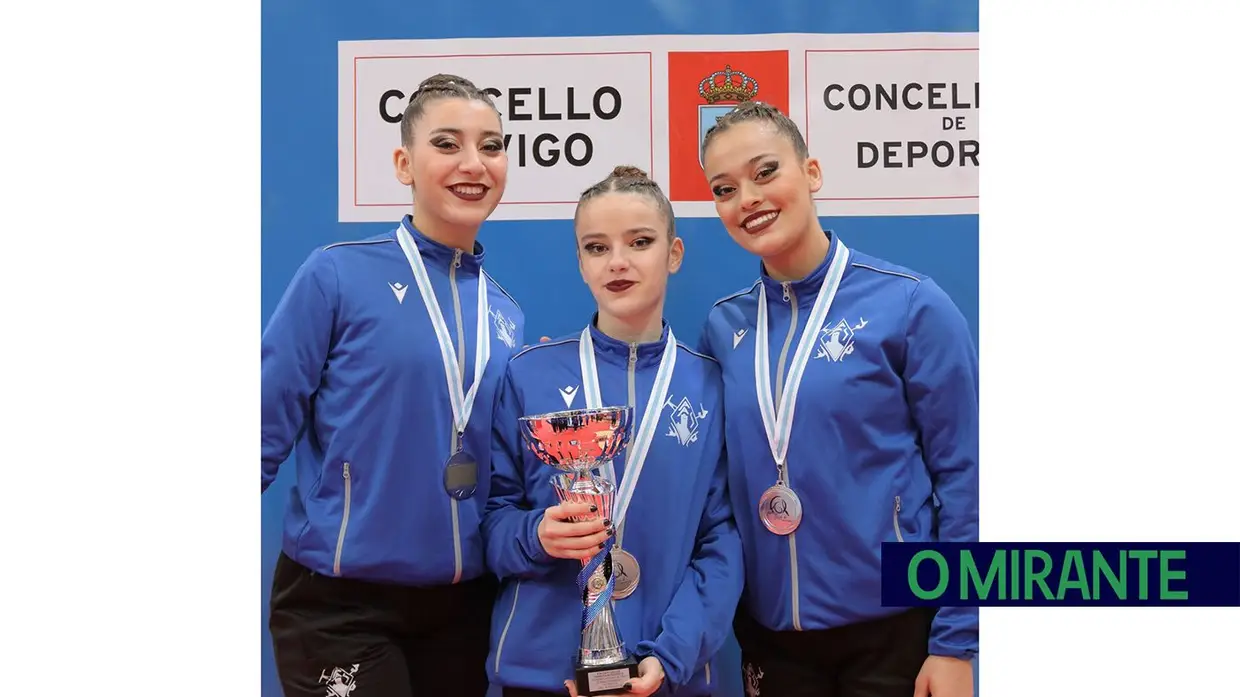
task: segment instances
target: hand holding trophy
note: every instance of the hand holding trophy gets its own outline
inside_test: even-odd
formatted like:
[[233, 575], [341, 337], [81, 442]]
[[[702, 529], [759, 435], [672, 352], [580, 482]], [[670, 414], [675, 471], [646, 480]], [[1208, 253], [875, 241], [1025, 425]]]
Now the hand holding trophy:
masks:
[[[551, 557], [561, 559], [588, 560], [597, 554], [614, 532], [611, 522], [598, 513], [597, 506], [579, 503], [562, 502], [545, 510], [537, 530], [538, 540], [547, 554]], [[613, 571], [619, 578], [620, 572], [613, 558]]]
[[[612, 459], [627, 445], [633, 414], [631, 407], [603, 407], [557, 412], [520, 418], [521, 434], [530, 450], [543, 462], [558, 470], [549, 480], [561, 504], [578, 504], [595, 509], [602, 518], [611, 519], [615, 492], [615, 485], [594, 471]], [[580, 647], [575, 663], [575, 686], [581, 697], [626, 693], [625, 685], [639, 674], [637, 660], [625, 648], [613, 615], [615, 585], [611, 557], [613, 537], [606, 535], [599, 551], [582, 559], [582, 569], [576, 580], [582, 597], [582, 631]]]

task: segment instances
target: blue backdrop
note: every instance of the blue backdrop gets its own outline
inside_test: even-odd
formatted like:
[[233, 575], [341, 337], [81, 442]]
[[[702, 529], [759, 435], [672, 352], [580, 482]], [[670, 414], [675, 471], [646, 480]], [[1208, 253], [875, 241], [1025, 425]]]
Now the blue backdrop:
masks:
[[[266, 322], [299, 264], [316, 245], [373, 235], [391, 226], [379, 223], [338, 223], [337, 196], [337, 42], [344, 40], [671, 34], [953, 32], [978, 31], [978, 0], [910, 0], [765, 3], [759, 13], [743, 0], [722, 0], [698, 5], [684, 0], [641, 0], [587, 5], [566, 0], [509, 0], [503, 3], [410, 3], [406, 0], [357, 0], [347, 3], [299, 0], [262, 0], [262, 323]], [[527, 316], [527, 340], [577, 331], [593, 309], [592, 299], [577, 273], [571, 221], [510, 221], [485, 224], [479, 240], [488, 247], [488, 270], [521, 304]], [[971, 216], [847, 217], [824, 219], [851, 247], [934, 276], [960, 307], [977, 337], [978, 299], [978, 217]], [[754, 281], [757, 265], [734, 245], [715, 219], [680, 219], [676, 223], [686, 245], [686, 262], [670, 284], [667, 317], [683, 341], [694, 343], [705, 314], [715, 300]], [[286, 465], [262, 500], [262, 570], [263, 696], [280, 696], [266, 624], [271, 578], [280, 544], [280, 527], [294, 467]], [[742, 697], [738, 652], [731, 641], [717, 663], [722, 697]], [[525, 254], [537, 255], [541, 272], [529, 275]], [[554, 307], [540, 298], [556, 298]]]

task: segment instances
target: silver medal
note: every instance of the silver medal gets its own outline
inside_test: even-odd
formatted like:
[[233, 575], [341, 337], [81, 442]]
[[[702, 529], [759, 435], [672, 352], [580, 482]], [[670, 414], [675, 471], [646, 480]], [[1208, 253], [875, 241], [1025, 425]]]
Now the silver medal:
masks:
[[799, 527], [803, 514], [801, 500], [787, 485], [787, 461], [797, 396], [820, 331], [825, 322], [849, 262], [849, 250], [836, 240], [836, 248], [788, 369], [782, 392], [773, 393], [770, 378], [769, 333], [765, 283], [758, 283], [759, 299], [757, 310], [754, 362], [755, 385], [759, 410], [774, 464], [778, 471], [777, 483], [763, 493], [758, 503], [759, 518], [768, 530], [777, 535], [789, 535]]
[[802, 519], [802, 505], [800, 500], [793, 490], [781, 483], [777, 483], [766, 490], [761, 497], [758, 506], [760, 520], [769, 531], [777, 535], [789, 535], [797, 529]]
[[[620, 547], [627, 514], [657, 429], [664, 404], [667, 400], [676, 362], [677, 346], [675, 336], [669, 326], [662, 357], [641, 419], [625, 459], [625, 470], [622, 481], [617, 477], [613, 461], [609, 458], [601, 467], [603, 478], [616, 487], [612, 524], [617, 533], [615, 546], [611, 548], [610, 561], [613, 584], [612, 600], [622, 600], [632, 595], [639, 584], [640, 566], [633, 555]], [[579, 356], [582, 378], [582, 388], [587, 408], [594, 409], [603, 407], [590, 327], [586, 327], [580, 335]]]
[[626, 550], [614, 547], [612, 551], [612, 572], [615, 581], [613, 595], [614, 599], [619, 600], [629, 597], [637, 587], [640, 577], [640, 568], [634, 556]]

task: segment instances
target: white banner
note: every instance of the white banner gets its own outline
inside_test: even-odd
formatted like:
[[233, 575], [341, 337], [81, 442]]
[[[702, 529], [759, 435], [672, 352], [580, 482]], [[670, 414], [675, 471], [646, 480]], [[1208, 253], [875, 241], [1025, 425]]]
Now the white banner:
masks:
[[[769, 102], [784, 110], [801, 128], [824, 171], [825, 184], [815, 203], [821, 215], [977, 214], [978, 159], [976, 34], [779, 35], [571, 37], [340, 42], [339, 49], [339, 215], [342, 222], [392, 222], [411, 210], [411, 192], [396, 180], [392, 160], [399, 143], [399, 122], [409, 96], [423, 78], [436, 73], [460, 74], [491, 92], [502, 116], [509, 157], [508, 187], [492, 220], [571, 219], [580, 192], [622, 163], [644, 168], [668, 192], [678, 217], [716, 216], [697, 156], [705, 115], [723, 113], [742, 98]], [[706, 80], [731, 81], [736, 90], [701, 90]]]
[[819, 201], [888, 202], [921, 202], [953, 208], [951, 201], [971, 202], [975, 213], [978, 193], [978, 127], [979, 73], [977, 48], [949, 35], [950, 41], [910, 41], [881, 36], [862, 47], [811, 49], [805, 52], [808, 124], [805, 134], [811, 154], [823, 162], [824, 186], [816, 196]]
[[410, 207], [411, 191], [395, 178], [391, 154], [400, 144], [400, 118], [410, 95], [424, 78], [439, 72], [463, 75], [491, 94], [501, 114], [511, 172], [502, 207], [573, 205], [589, 183], [605, 177], [618, 162], [630, 162], [649, 171], [652, 166], [651, 103], [651, 57], [650, 53], [594, 54], [513, 53], [501, 55], [436, 57], [422, 56], [359, 57], [356, 62], [356, 181], [354, 207], [383, 210], [384, 220]]

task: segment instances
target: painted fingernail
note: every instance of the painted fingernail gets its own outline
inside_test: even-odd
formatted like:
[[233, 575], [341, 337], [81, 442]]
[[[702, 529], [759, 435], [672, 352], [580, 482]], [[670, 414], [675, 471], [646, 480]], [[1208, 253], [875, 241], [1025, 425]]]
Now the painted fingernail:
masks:
[[593, 512], [597, 512], [598, 510], [597, 506], [595, 505], [591, 505], [590, 507], [590, 511]]
[[631, 691], [632, 687], [632, 686], [631, 682], [627, 682], [623, 685], [623, 689], [627, 691]]
[[609, 519], [604, 519], [603, 523], [605, 527], [611, 527], [611, 520]]

